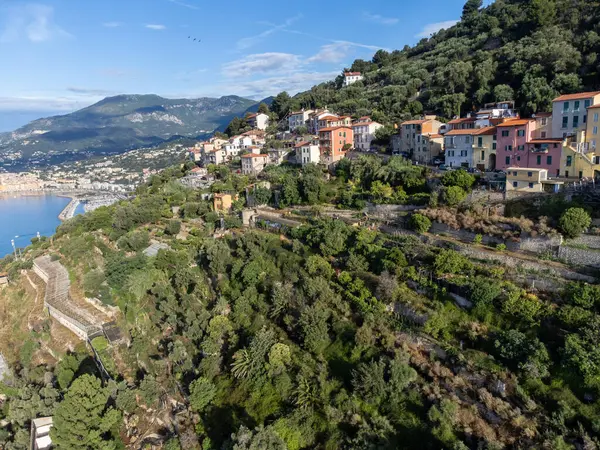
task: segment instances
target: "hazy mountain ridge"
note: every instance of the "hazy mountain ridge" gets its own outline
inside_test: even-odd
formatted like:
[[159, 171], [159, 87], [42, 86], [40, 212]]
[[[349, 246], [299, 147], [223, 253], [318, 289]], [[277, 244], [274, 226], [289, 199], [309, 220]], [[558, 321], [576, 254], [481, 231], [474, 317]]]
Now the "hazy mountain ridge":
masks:
[[139, 146], [158, 144], [175, 136], [200, 137], [225, 127], [234, 116], [243, 115], [248, 110], [257, 106], [258, 102], [236, 96], [226, 96], [219, 98], [169, 99], [154, 95], [119, 95], [112, 97], [108, 97], [90, 106], [69, 114], [53, 116], [36, 120], [12, 132], [0, 133], [0, 160], [22, 161], [33, 158], [42, 160], [48, 155], [55, 155], [74, 153], [119, 153]]

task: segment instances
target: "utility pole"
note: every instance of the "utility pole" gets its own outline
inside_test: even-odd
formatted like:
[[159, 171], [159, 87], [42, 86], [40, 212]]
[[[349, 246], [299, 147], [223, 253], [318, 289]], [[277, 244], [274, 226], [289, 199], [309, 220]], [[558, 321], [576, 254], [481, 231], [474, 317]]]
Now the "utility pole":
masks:
[[15, 259], [19, 259], [18, 258], [15, 245], [14, 239], [11, 239], [11, 245], [12, 245], [15, 258]]

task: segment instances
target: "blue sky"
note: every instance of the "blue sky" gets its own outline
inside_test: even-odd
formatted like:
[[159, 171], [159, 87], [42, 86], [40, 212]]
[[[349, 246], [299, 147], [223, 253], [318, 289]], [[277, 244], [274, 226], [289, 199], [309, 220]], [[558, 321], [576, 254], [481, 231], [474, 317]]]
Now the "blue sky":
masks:
[[[431, 0], [427, 3], [403, 0], [327, 2], [319, 0], [285, 1], [268, 1], [142, 0], [41, 0], [37, 2], [14, 0], [0, 0], [0, 55], [3, 67], [0, 71], [0, 113], [9, 111], [24, 114], [68, 112], [90, 104], [106, 96], [122, 93], [154, 93], [169, 97], [219, 96], [233, 94], [259, 99], [285, 90], [294, 93], [334, 77], [356, 58], [369, 59], [378, 48], [395, 49], [417, 42], [419, 38], [459, 19], [464, 0]], [[193, 42], [188, 36], [199, 38], [202, 42]]]

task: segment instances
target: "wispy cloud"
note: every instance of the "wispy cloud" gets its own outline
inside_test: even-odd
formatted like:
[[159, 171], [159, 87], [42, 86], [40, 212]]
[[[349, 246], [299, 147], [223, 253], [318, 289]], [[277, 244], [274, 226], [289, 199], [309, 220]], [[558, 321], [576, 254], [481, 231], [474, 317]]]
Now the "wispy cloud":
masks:
[[254, 46], [263, 41], [265, 38], [278, 31], [284, 31], [295, 22], [303, 17], [302, 13], [295, 16], [287, 19], [281, 24], [264, 23], [270, 27], [269, 28], [257, 35], [243, 38], [239, 40], [236, 45], [238, 50], [244, 50]]
[[393, 17], [385, 17], [381, 15], [377, 14], [372, 14], [368, 12], [364, 12], [363, 17], [365, 20], [373, 22], [384, 25], [394, 25], [398, 23], [400, 19]]
[[230, 78], [239, 78], [248, 77], [254, 75], [263, 75], [271, 73], [282, 73], [280, 72], [290, 73], [298, 69], [302, 63], [301, 58], [297, 55], [285, 53], [279, 53], [273, 52], [271, 53], [253, 54], [237, 60], [224, 64], [222, 68], [223, 75]]
[[108, 28], [115, 28], [123, 26], [123, 23], [114, 21], [112, 22], [108, 22], [102, 23], [102, 26]]
[[165, 30], [166, 28], [166, 26], [162, 24], [147, 24], [144, 26], [148, 29], [159, 31]]
[[36, 111], [69, 112], [82, 108], [100, 100], [103, 96], [89, 95], [84, 95], [50, 92], [41, 92], [39, 93], [17, 94], [10, 97], [0, 97], [0, 111]]
[[427, 38], [441, 30], [449, 28], [456, 24], [459, 20], [449, 20], [445, 21], [427, 24], [423, 28], [415, 37], [422, 38]]
[[169, 1], [171, 3], [190, 9], [194, 10], [198, 10], [200, 9], [198, 6], [188, 3], [178, 0], [166, 0]]
[[4, 16], [5, 20], [2, 28], [0, 32], [0, 43], [5, 43], [18, 41], [24, 39], [34, 43], [39, 43], [49, 41], [58, 38], [67, 38], [73, 36], [66, 31], [54, 22], [54, 11], [53, 7], [45, 5], [33, 3], [19, 3], [19, 4], [4, 8], [0, 8], [0, 17]]
[[77, 87], [68, 87], [65, 89], [69, 92], [77, 94], [82, 94], [94, 96], [107, 96], [115, 94], [115, 91], [106, 90], [102, 89], [87, 88]]
[[336, 42], [338, 43], [333, 43], [322, 46], [319, 52], [313, 56], [308, 59], [308, 62], [312, 62], [319, 63], [317, 62], [328, 63], [338, 63], [344, 60], [348, 55], [352, 46], [348, 43], [342, 42]]

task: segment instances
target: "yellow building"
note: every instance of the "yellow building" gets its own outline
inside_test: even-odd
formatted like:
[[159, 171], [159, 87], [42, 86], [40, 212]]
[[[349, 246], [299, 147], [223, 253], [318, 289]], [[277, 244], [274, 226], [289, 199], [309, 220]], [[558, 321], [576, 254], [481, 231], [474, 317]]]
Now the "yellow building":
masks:
[[585, 141], [587, 145], [587, 150], [595, 152], [597, 148], [600, 148], [600, 105], [594, 105], [589, 107], [587, 113], [586, 128], [586, 132]]
[[496, 166], [496, 143], [497, 131], [495, 126], [491, 126], [475, 130], [473, 137], [473, 143], [472, 160], [469, 167], [477, 168], [482, 171], [489, 170], [495, 170]]
[[232, 207], [232, 196], [229, 194], [214, 194], [213, 199], [213, 206], [215, 212], [229, 212]]
[[548, 175], [547, 169], [530, 168], [510, 167], [506, 169], [507, 174], [506, 181], [506, 191], [533, 192], [544, 192], [543, 182], [547, 181]]
[[560, 174], [566, 178], [574, 178], [578, 179], [587, 178], [595, 178], [597, 172], [600, 172], [600, 155], [594, 151], [582, 152], [577, 151], [575, 147], [563, 143], [562, 153], [561, 151]]

